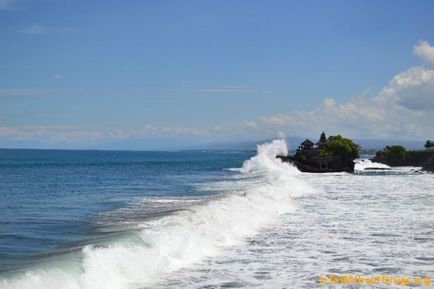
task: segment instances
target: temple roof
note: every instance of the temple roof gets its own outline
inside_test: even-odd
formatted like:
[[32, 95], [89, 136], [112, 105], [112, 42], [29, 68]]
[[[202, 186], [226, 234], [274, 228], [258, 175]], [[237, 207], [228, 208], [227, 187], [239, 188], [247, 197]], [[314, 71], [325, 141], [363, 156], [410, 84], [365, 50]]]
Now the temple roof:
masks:
[[308, 139], [305, 139], [301, 144], [304, 146], [312, 146], [315, 144], [313, 142]]

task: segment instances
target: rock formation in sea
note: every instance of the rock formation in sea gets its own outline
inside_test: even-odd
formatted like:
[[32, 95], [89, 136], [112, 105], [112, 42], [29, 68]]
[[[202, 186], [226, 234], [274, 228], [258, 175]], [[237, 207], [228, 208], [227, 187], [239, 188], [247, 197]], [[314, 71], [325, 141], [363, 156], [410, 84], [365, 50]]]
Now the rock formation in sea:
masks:
[[354, 159], [359, 158], [359, 146], [351, 140], [338, 135], [327, 138], [324, 132], [323, 132], [320, 137], [319, 141], [315, 144], [308, 139], [302, 142], [293, 156], [277, 156], [284, 161], [292, 163], [301, 171], [306, 172], [320, 173], [331, 172], [354, 172]]

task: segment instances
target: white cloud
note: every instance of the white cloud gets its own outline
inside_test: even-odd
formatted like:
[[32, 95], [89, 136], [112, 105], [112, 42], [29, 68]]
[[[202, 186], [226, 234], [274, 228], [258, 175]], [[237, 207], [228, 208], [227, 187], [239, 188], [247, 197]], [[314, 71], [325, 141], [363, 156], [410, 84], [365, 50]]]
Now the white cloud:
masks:
[[259, 126], [264, 130], [272, 131], [276, 131], [276, 134], [283, 132], [287, 135], [297, 136], [312, 135], [316, 135], [324, 130], [330, 133], [340, 133], [351, 136], [378, 137], [384, 137], [384, 134], [377, 131], [377, 126], [385, 121], [386, 113], [383, 107], [378, 107], [373, 99], [369, 98], [363, 95], [351, 98], [348, 102], [341, 104], [337, 104], [332, 98], [325, 98], [322, 104], [316, 108], [309, 111], [294, 111], [284, 114], [279, 114], [263, 117]]
[[101, 140], [104, 136], [101, 132], [97, 131], [81, 130], [74, 130], [72, 131], [66, 131], [58, 132], [57, 134], [49, 135], [51, 137], [47, 140], [49, 141], [64, 142], [75, 142], [83, 140], [83, 139], [87, 141], [91, 140], [92, 141], [97, 141]]
[[414, 67], [395, 76], [383, 90], [379, 94], [378, 99], [384, 102], [393, 103], [398, 103], [410, 109], [417, 110], [434, 110], [434, 70], [421, 67]]
[[363, 94], [359, 96], [351, 98], [346, 103], [338, 104], [331, 98], [325, 98], [321, 105], [311, 111], [292, 111], [288, 113], [272, 115], [262, 118], [262, 123], [258, 124], [258, 129], [264, 131], [284, 131], [286, 135], [302, 136], [307, 135], [316, 135], [323, 130], [333, 134], [340, 133], [355, 138], [385, 138], [422, 139], [431, 138], [434, 133], [434, 115], [432, 81], [431, 75], [434, 71], [420, 71], [418, 67], [414, 72], [414, 68], [397, 75], [377, 96], [370, 98]]
[[244, 121], [243, 124], [244, 125], [249, 128], [255, 128], [257, 127], [257, 123], [254, 121]]
[[0, 127], [0, 136], [7, 136], [13, 134], [14, 130], [10, 128], [6, 127]]
[[35, 35], [42, 34], [47, 34], [49, 33], [47, 29], [43, 26], [38, 24], [33, 24], [28, 26], [27, 26], [22, 29], [21, 32], [27, 34], [31, 34]]
[[419, 56], [426, 61], [432, 64], [434, 64], [434, 47], [429, 44], [429, 43], [425, 41], [420, 41], [414, 48], [414, 53]]
[[[285, 131], [287, 135], [315, 135], [324, 130], [334, 133], [340, 133], [359, 138], [401, 138], [410, 139], [414, 138], [421, 139], [431, 138], [434, 134], [434, 68], [428, 67], [414, 67], [396, 75], [375, 97], [369, 98], [364, 94], [351, 98], [346, 102], [338, 105], [333, 98], [325, 98], [321, 106], [309, 111], [292, 111], [288, 113], [268, 116], [262, 118], [262, 123], [258, 125], [258, 129], [263, 130]], [[428, 42], [421, 42], [415, 48], [414, 52], [427, 62], [434, 63], [434, 48]]]
[[63, 75], [61, 74], [56, 74], [51, 76], [53, 77], [51, 78], [56, 79], [63, 79]]

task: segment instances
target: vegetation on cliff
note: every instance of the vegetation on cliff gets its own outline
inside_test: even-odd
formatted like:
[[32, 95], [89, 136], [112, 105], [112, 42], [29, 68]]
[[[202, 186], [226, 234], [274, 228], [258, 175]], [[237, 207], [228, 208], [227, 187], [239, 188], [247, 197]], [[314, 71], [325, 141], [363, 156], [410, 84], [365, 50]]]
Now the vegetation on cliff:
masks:
[[340, 135], [335, 136], [330, 136], [328, 139], [327, 145], [323, 147], [320, 151], [320, 156], [326, 157], [327, 156], [346, 156], [355, 158], [359, 158], [359, 151], [360, 149], [358, 145], [354, 143], [351, 139], [345, 138]]
[[382, 154], [383, 154], [385, 158], [389, 158], [404, 159], [407, 154], [407, 152], [405, 148], [403, 146], [399, 145], [393, 145], [391, 146], [387, 146], [383, 149]]
[[[432, 168], [434, 163], [434, 142], [428, 140], [425, 144], [425, 150], [406, 150], [403, 146], [397, 145], [387, 146], [382, 150], [377, 152], [375, 157], [371, 159], [372, 161], [386, 164], [390, 166], [422, 166], [423, 168]], [[426, 169], [431, 170], [433, 169]]]
[[321, 135], [319, 140], [316, 144], [307, 139], [301, 143], [294, 156], [285, 157], [279, 156], [283, 161], [288, 161], [296, 165], [299, 170], [305, 172], [315, 172], [319, 173], [330, 172], [340, 172], [344, 171], [349, 172], [354, 172], [354, 159], [359, 157], [359, 146], [351, 140], [338, 135], [327, 138], [324, 132]]
[[434, 141], [430, 140], [427, 140], [424, 146], [427, 150], [428, 149], [434, 148]]

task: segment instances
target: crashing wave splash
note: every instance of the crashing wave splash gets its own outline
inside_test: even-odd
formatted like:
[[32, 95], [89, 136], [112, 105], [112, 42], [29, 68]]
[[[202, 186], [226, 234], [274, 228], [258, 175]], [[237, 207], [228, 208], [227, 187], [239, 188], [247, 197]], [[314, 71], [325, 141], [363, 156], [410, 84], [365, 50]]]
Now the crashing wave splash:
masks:
[[381, 163], [373, 162], [368, 159], [362, 159], [355, 161], [355, 171], [374, 170], [378, 169], [383, 170], [389, 170], [391, 169], [390, 166]]

